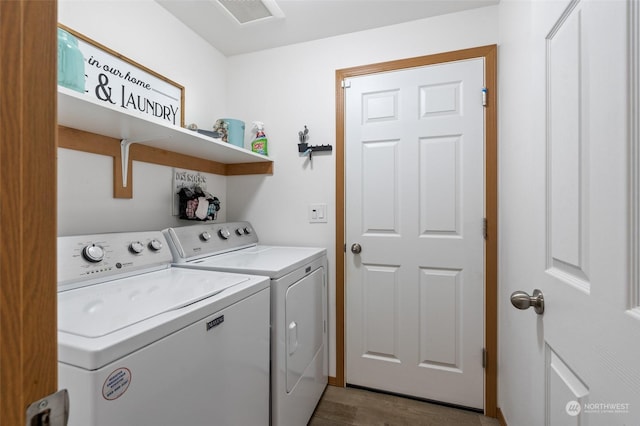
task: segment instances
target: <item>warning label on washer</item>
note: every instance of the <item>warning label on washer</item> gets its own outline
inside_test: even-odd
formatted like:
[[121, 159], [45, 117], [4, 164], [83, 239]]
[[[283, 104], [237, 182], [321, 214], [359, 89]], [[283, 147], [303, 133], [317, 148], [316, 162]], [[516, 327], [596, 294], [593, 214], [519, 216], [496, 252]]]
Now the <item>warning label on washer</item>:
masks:
[[114, 371], [108, 376], [103, 385], [102, 390], [103, 397], [107, 400], [115, 400], [125, 393], [129, 386], [131, 381], [131, 373], [129, 369], [123, 367]]

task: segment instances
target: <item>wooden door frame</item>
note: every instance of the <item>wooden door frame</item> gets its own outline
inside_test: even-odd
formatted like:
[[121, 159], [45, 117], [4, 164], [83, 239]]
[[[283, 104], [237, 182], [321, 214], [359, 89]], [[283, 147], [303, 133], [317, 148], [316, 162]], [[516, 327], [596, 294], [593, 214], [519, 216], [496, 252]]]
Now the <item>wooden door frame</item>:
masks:
[[497, 417], [497, 323], [498, 207], [497, 195], [498, 191], [497, 124], [497, 45], [489, 45], [480, 47], [393, 61], [336, 70], [335, 78], [336, 110], [336, 234], [335, 240], [336, 262], [336, 377], [330, 377], [329, 383], [336, 386], [345, 386], [345, 258], [346, 254], [345, 223], [345, 101], [342, 83], [347, 78], [456, 61], [478, 58], [483, 58], [485, 65], [485, 83], [487, 90], [487, 104], [485, 110], [485, 211], [487, 222], [487, 237], [485, 243], [485, 345], [486, 354], [484, 411], [486, 416]]
[[57, 1], [27, 0], [0, 1], [0, 147], [0, 425], [26, 425], [26, 409], [31, 403], [57, 391], [57, 344], [56, 209], [57, 49]]

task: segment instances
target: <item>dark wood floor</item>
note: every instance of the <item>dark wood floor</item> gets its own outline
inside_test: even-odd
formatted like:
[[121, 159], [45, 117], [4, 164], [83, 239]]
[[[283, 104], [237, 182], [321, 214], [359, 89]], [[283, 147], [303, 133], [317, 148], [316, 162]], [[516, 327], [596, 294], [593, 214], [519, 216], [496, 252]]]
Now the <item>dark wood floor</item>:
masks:
[[344, 425], [389, 426], [401, 425], [412, 426], [493, 426], [500, 425], [496, 419], [489, 418], [477, 413], [380, 393], [353, 388], [343, 388], [328, 386], [309, 424], [311, 426], [340, 426]]

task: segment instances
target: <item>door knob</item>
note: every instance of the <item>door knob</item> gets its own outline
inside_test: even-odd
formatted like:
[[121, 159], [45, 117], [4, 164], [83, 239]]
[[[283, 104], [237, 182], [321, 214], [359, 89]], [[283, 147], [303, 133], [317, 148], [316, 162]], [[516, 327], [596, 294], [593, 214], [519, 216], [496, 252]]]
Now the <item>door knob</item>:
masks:
[[533, 296], [529, 296], [526, 292], [522, 291], [516, 291], [512, 293], [510, 299], [513, 306], [524, 311], [530, 307], [534, 307], [535, 312], [541, 316], [544, 312], [544, 300], [543, 293], [538, 289], [533, 290]]
[[353, 243], [355, 244], [352, 244], [351, 249], [352, 253], [357, 254], [361, 253], [362, 249], [361, 245], [357, 243]]

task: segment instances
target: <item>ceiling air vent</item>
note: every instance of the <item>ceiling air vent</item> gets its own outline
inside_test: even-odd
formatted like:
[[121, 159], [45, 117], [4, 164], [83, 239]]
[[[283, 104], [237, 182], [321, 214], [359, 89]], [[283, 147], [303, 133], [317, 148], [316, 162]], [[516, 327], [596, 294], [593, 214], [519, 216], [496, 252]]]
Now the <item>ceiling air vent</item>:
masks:
[[274, 0], [267, 0], [263, 1], [259, 0], [217, 0], [236, 21], [241, 24], [244, 24], [269, 18], [277, 18], [284, 17], [284, 15]]

